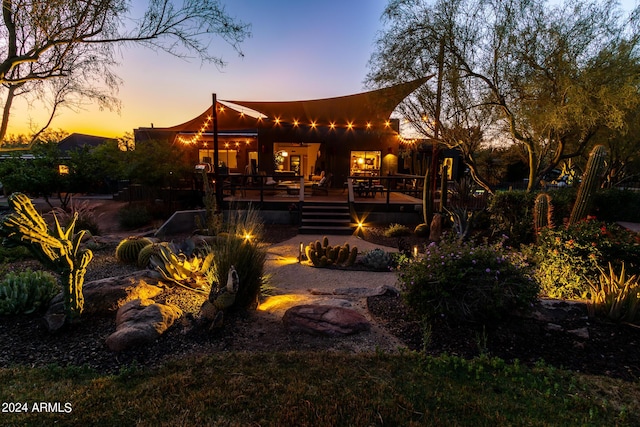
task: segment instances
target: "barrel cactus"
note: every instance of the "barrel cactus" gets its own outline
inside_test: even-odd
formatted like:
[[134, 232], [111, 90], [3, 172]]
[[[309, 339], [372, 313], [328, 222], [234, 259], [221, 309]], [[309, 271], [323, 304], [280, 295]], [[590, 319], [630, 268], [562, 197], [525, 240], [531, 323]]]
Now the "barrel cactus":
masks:
[[140, 268], [145, 268], [149, 266], [151, 257], [155, 254], [159, 255], [161, 247], [167, 247], [169, 243], [163, 242], [158, 243], [154, 243], [144, 246], [140, 251], [138, 255], [137, 264]]
[[153, 242], [149, 238], [138, 236], [130, 236], [120, 242], [116, 248], [115, 252], [115, 256], [118, 261], [125, 263], [134, 264], [138, 262], [138, 258], [141, 251], [144, 247], [152, 244]]

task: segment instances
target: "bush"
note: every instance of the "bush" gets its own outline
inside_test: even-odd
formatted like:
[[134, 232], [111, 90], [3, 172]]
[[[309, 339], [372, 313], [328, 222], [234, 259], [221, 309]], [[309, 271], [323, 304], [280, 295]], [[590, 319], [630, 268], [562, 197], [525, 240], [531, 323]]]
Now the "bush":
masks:
[[143, 205], [131, 204], [121, 208], [118, 213], [119, 224], [124, 229], [130, 230], [142, 227], [147, 225], [152, 221], [152, 217], [148, 209]]
[[33, 271], [29, 269], [18, 273], [14, 272], [8, 273], [0, 283], [0, 314], [4, 315], [11, 314], [29, 314], [38, 310], [42, 307], [48, 304], [51, 299], [59, 292], [59, 289], [56, 278], [50, 273], [42, 271]]
[[[244, 214], [236, 210], [236, 215], [230, 218], [225, 228], [228, 232], [220, 234], [210, 249], [214, 256], [211, 275], [218, 286], [226, 286], [229, 269], [233, 264], [239, 276], [239, 286], [233, 307], [242, 309], [255, 308], [264, 282], [264, 267], [266, 252], [260, 241], [262, 236], [263, 224], [256, 210], [250, 207]], [[235, 212], [231, 208], [230, 213]]]
[[400, 265], [399, 278], [406, 302], [418, 315], [428, 316], [443, 315], [454, 321], [481, 321], [498, 319], [516, 308], [529, 306], [538, 295], [538, 286], [529, 273], [528, 265], [519, 257], [508, 252], [501, 243], [493, 245], [475, 245], [446, 237], [439, 244], [433, 243], [426, 248], [424, 256], [416, 262]]
[[401, 237], [411, 235], [411, 231], [407, 226], [400, 224], [392, 224], [385, 230], [384, 235], [387, 237]]
[[536, 265], [535, 276], [539, 283], [543, 294], [553, 298], [578, 299], [588, 298], [590, 290], [588, 282], [599, 276], [599, 269], [605, 267], [611, 262], [616, 269], [624, 262], [631, 274], [640, 274], [640, 247], [636, 235], [614, 224], [608, 224], [594, 220], [583, 220], [567, 228], [543, 229], [539, 235], [537, 245], [533, 247], [534, 261]]
[[536, 194], [523, 191], [499, 191], [490, 198], [487, 208], [490, 214], [491, 224], [491, 234], [495, 236], [507, 235], [509, 239], [509, 244], [513, 246], [534, 242], [533, 209]]
[[631, 222], [640, 222], [640, 209], [637, 208], [640, 206], [640, 192], [636, 192], [628, 190], [621, 190], [615, 189], [600, 190], [596, 193], [592, 212], [598, 219], [608, 222], [624, 221]]
[[71, 223], [76, 212], [78, 216], [75, 225], [75, 230], [87, 230], [91, 236], [96, 236], [101, 234], [101, 230], [99, 225], [102, 214], [97, 214], [95, 207], [90, 204], [88, 200], [84, 200], [83, 202], [79, 203], [72, 202], [69, 213], [61, 208], [54, 208], [54, 213], [62, 225], [68, 227]]

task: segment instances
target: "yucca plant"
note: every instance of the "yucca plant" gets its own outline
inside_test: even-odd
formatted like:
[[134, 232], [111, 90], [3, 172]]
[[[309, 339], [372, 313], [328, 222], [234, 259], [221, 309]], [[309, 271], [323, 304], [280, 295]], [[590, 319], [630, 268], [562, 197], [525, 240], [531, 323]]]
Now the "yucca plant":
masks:
[[599, 268], [600, 272], [599, 282], [595, 283], [588, 281], [592, 291], [590, 302], [591, 308], [594, 313], [606, 316], [610, 319], [619, 322], [628, 322], [633, 323], [637, 320], [640, 307], [640, 286], [636, 274], [626, 278], [625, 266], [623, 262], [619, 276], [617, 275], [611, 263], [609, 263], [609, 270], [608, 274], [604, 269]]

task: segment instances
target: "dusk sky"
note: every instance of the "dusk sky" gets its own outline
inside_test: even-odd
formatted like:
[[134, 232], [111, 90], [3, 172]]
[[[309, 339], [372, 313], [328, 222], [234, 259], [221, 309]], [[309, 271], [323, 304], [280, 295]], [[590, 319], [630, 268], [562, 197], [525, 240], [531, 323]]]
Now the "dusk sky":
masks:
[[[250, 24], [252, 36], [242, 44], [243, 59], [221, 39], [214, 39], [215, 52], [221, 54], [228, 65], [219, 71], [213, 64], [202, 64], [197, 57], [187, 62], [164, 53], [138, 48], [124, 49], [120, 67], [116, 71], [123, 81], [119, 94], [123, 106], [120, 114], [101, 111], [97, 107], [78, 112], [64, 110], [55, 120], [51, 128], [110, 137], [123, 135], [137, 127], [155, 126], [162, 127], [175, 125], [186, 121], [203, 112], [211, 104], [211, 94], [215, 92], [219, 99], [274, 101], [312, 99], [346, 95], [361, 92], [367, 72], [367, 63], [373, 50], [377, 31], [383, 28], [380, 18], [388, 0], [328, 0], [318, 1], [296, 0], [223, 0], [230, 15]], [[14, 124], [28, 122], [28, 116], [23, 112], [20, 121], [16, 112]]]
[[[220, 99], [267, 101], [299, 100], [323, 98], [353, 94], [364, 90], [363, 82], [368, 71], [367, 64], [374, 49], [376, 34], [383, 29], [381, 15], [388, 0], [223, 0], [230, 15], [250, 25], [252, 36], [241, 45], [245, 57], [241, 57], [223, 41], [217, 38], [213, 40], [214, 49], [228, 64], [221, 70], [210, 64], [202, 64], [197, 57], [187, 61], [163, 53], [140, 48], [129, 48], [122, 51], [121, 65], [115, 70], [124, 82], [118, 95], [122, 102], [122, 112], [101, 111], [95, 106], [79, 112], [64, 110], [54, 121], [51, 128], [110, 137], [117, 137], [138, 127], [156, 126], [162, 127], [180, 124], [203, 112], [211, 104], [211, 94], [215, 92]], [[29, 120], [39, 120], [34, 112], [14, 111], [11, 133], [26, 133]], [[624, 0], [620, 3], [629, 11], [637, 0]]]

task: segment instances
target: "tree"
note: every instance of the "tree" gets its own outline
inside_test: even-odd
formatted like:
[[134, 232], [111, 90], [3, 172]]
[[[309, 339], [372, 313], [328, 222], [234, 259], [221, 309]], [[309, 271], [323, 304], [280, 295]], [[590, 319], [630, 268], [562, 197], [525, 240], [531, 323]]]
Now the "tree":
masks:
[[[435, 113], [436, 90], [430, 81], [401, 105], [400, 111], [421, 134], [432, 138], [436, 122], [441, 127], [441, 142], [460, 149], [470, 170], [475, 170], [471, 154], [478, 146], [477, 136], [482, 134], [482, 142], [495, 141], [520, 144], [526, 151], [529, 170], [529, 189], [533, 189], [544, 175], [563, 160], [582, 154], [600, 129], [625, 129], [627, 113], [640, 105], [639, 8], [624, 17], [614, 0], [585, 2], [578, 0], [569, 0], [559, 6], [547, 6], [547, 2], [534, 0], [439, 0], [432, 3], [424, 0], [392, 0], [384, 12], [388, 26], [377, 41], [378, 48], [370, 62], [372, 70], [367, 79], [371, 85], [376, 86], [433, 74], [437, 68], [440, 54], [444, 65], [441, 115]], [[477, 173], [474, 177], [483, 187], [487, 184]]]
[[39, 101], [48, 108], [51, 117], [34, 134], [32, 140], [36, 140], [41, 132], [48, 127], [60, 107], [76, 107], [87, 101], [96, 102], [102, 107], [113, 109], [120, 106], [114, 94], [120, 82], [113, 69], [116, 64], [114, 58], [115, 48], [136, 44], [163, 51], [178, 57], [186, 57], [194, 52], [202, 61], [224, 66], [223, 60], [214, 54], [210, 38], [216, 34], [240, 53], [239, 45], [249, 34], [247, 25], [233, 19], [228, 15], [219, 0], [186, 0], [180, 3], [170, 0], [150, 0], [144, 13], [137, 17], [131, 2], [122, 0], [2, 0], [2, 23], [0, 29], [0, 84], [4, 100], [0, 129], [0, 140], [5, 139], [14, 99], [21, 97]]

